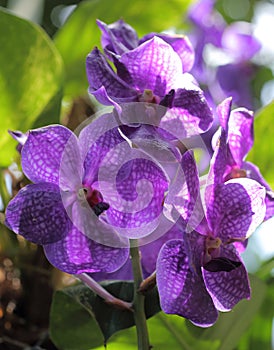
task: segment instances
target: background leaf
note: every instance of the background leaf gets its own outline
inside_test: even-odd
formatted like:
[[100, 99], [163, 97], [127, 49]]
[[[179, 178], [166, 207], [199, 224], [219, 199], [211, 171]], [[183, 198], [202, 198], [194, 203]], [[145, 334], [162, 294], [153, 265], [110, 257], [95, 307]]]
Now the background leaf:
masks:
[[[132, 312], [115, 308], [107, 304], [87, 287], [83, 283], [75, 286], [56, 292], [53, 301], [50, 318], [50, 329], [51, 337], [55, 344], [62, 349], [69, 350], [83, 350], [95, 347], [107, 340], [113, 334], [122, 329], [128, 328], [134, 325], [134, 316]], [[111, 294], [125, 301], [132, 301], [133, 297], [133, 282], [117, 281], [101, 283]], [[146, 294], [145, 305], [146, 316], [149, 317], [160, 311], [158, 296], [156, 289]], [[77, 347], [77, 343], [77, 338], [81, 347]], [[65, 302], [65, 308], [61, 308]], [[73, 341], [69, 340], [74, 337]], [[68, 305], [71, 304], [71, 309]]]
[[100, 41], [101, 33], [95, 22], [97, 18], [109, 24], [121, 18], [122, 18], [135, 28], [139, 35], [141, 36], [148, 32], [158, 32], [173, 27], [182, 28], [184, 24], [183, 16], [191, 1], [172, 0], [168, 2], [156, 0], [150, 0], [149, 3], [145, 0], [138, 0], [134, 1], [122, 0], [116, 1], [114, 7], [110, 0], [91, 0], [82, 2], [79, 5], [56, 35], [55, 40], [56, 45], [63, 57], [66, 67], [67, 76], [65, 95], [70, 95], [75, 96], [86, 92], [88, 86], [85, 69], [85, 60], [88, 53], [96, 46], [100, 46]]
[[[0, 62], [0, 114], [1, 118], [0, 131], [1, 136], [0, 143], [0, 166], [7, 166], [13, 161], [17, 154], [15, 150], [16, 142], [12, 140], [10, 136], [7, 132], [8, 129], [16, 130], [27, 131], [60, 89], [63, 83], [63, 63], [61, 57], [52, 42], [43, 30], [38, 26], [26, 20], [15, 16], [4, 10], [0, 10], [0, 44], [1, 49]], [[55, 115], [55, 121], [58, 122], [59, 118]]]
[[252, 162], [258, 166], [262, 174], [268, 182], [273, 189], [274, 187], [274, 175], [272, 166], [274, 161], [274, 149], [271, 145], [271, 141], [270, 141], [273, 137], [273, 131], [272, 127], [274, 120], [274, 101], [268, 105], [257, 112], [255, 116], [254, 128], [255, 132], [255, 140], [254, 145], [248, 155], [247, 160]]

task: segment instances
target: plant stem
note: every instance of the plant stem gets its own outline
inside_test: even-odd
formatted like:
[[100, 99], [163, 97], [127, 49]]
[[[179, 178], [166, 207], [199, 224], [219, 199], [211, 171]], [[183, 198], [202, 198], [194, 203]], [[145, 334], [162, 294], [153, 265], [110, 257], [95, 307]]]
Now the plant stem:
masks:
[[131, 240], [131, 244], [130, 251], [134, 280], [134, 297], [133, 304], [135, 321], [137, 332], [138, 346], [138, 350], [149, 350], [150, 348], [148, 332], [144, 304], [145, 300], [145, 296], [138, 292], [140, 285], [143, 280], [142, 270], [140, 260], [140, 255], [138, 245], [138, 240]]
[[123, 309], [130, 311], [134, 311], [132, 309], [132, 304], [115, 297], [111, 294], [98, 283], [87, 274], [83, 273], [78, 275], [74, 275], [76, 278], [80, 280], [85, 284], [94, 292], [103, 299], [105, 300], [105, 302], [118, 308]]

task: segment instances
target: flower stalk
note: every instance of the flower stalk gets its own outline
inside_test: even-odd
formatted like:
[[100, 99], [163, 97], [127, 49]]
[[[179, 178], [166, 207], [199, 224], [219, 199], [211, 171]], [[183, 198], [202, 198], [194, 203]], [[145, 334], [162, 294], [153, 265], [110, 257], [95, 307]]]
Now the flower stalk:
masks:
[[141, 268], [139, 248], [138, 247], [138, 240], [131, 240], [130, 253], [133, 273], [134, 281], [134, 298], [133, 303], [134, 315], [137, 333], [138, 346], [138, 350], [147, 350], [151, 349], [149, 342], [149, 338], [147, 325], [144, 304], [145, 300], [145, 296], [139, 292], [140, 285], [143, 281], [142, 268]]
[[108, 304], [118, 308], [130, 311], [134, 311], [132, 309], [132, 304], [115, 297], [111, 294], [98, 283], [91, 277], [87, 274], [85, 273], [81, 273], [83, 274], [75, 275], [76, 278], [80, 280], [85, 284], [94, 292], [103, 299]]

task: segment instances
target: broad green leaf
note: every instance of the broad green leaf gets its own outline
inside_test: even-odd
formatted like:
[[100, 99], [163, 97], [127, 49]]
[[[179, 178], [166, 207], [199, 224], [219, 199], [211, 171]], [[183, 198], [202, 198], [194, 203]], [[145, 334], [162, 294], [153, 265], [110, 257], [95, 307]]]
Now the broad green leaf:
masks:
[[[205, 329], [193, 326], [192, 324], [179, 316], [167, 315], [160, 313], [148, 320], [150, 338], [150, 342], [153, 347], [158, 350], [164, 350], [168, 349], [177, 350], [233, 350], [238, 343], [241, 337], [248, 328], [256, 315], [265, 297], [266, 289], [266, 285], [256, 277], [250, 276], [252, 291], [252, 297], [250, 301], [245, 300], [240, 302], [231, 312], [225, 313], [220, 313], [219, 319], [215, 325], [209, 328]], [[122, 331], [110, 338], [107, 349], [110, 350], [132, 350], [136, 349], [136, 342], [133, 343], [133, 337], [136, 336], [133, 328], [125, 331]], [[103, 350], [103, 347], [98, 347], [97, 350]]]
[[272, 126], [274, 121], [274, 100], [273, 102], [260, 110], [258, 112], [255, 117], [254, 128], [255, 136], [255, 140], [254, 145], [248, 156], [247, 160], [252, 162], [258, 166], [262, 174], [268, 182], [273, 189], [274, 187], [274, 175], [272, 166], [274, 159], [274, 149], [271, 144], [273, 137], [273, 130]]
[[92, 347], [91, 345], [97, 346], [104, 343], [103, 335], [95, 318], [90, 309], [84, 307], [68, 293], [68, 294], [62, 291], [57, 291], [54, 296], [51, 308], [50, 319], [50, 336], [57, 347], [61, 350], [86, 350]]
[[[57, 292], [54, 297], [51, 312], [50, 331], [52, 340], [62, 349], [69, 350], [77, 350], [93, 348], [105, 342], [113, 334], [122, 329], [128, 328], [134, 325], [134, 316], [132, 312], [115, 308], [107, 304], [87, 287], [81, 284]], [[133, 282], [113, 281], [111, 282], [101, 283], [111, 294], [125, 301], [132, 301], [133, 297]], [[160, 310], [157, 291], [155, 289], [146, 294], [145, 305], [146, 316], [151, 317]], [[74, 335], [84, 347], [77, 348], [77, 342], [72, 342], [68, 340]], [[60, 313], [64, 301], [66, 306]], [[71, 302], [72, 308], [68, 308]], [[79, 320], [79, 326], [76, 324]]]
[[8, 129], [26, 131], [31, 127], [37, 118], [43, 111], [50, 101], [62, 87], [63, 83], [63, 64], [62, 59], [51, 40], [41, 28], [33, 23], [15, 16], [4, 10], [0, 10], [0, 45], [1, 49], [0, 60], [0, 116], [1, 120], [0, 127], [0, 165], [5, 166], [10, 164], [16, 156], [15, 146], [16, 142], [12, 140], [7, 131]]
[[189, 5], [191, 0], [182, 1], [180, 0], [162, 1], [156, 0], [138, 0], [129, 2], [128, 0], [119, 0], [114, 3], [110, 0], [92, 0], [88, 1], [84, 1], [79, 5], [56, 35], [55, 40], [56, 45], [61, 53], [65, 62], [67, 75], [66, 88], [65, 94], [74, 95], [79, 95], [87, 91], [87, 82], [85, 70], [85, 60], [88, 53], [96, 46], [100, 46], [100, 39], [101, 33], [95, 22], [97, 18], [107, 23], [111, 23], [122, 18], [135, 28], [140, 36], [149, 32], [157, 32], [176, 27], [182, 27], [184, 14]]

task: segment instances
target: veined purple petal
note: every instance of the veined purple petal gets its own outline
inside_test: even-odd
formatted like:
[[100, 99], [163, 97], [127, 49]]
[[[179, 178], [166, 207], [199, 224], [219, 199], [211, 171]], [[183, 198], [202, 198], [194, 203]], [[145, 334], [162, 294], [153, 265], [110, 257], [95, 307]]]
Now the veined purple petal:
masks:
[[[125, 280], [130, 281], [128, 280], [133, 280], [133, 276], [131, 263], [131, 259], [129, 258], [128, 258], [124, 265], [116, 271], [110, 273], [102, 272], [98, 272], [92, 273], [90, 274], [93, 279], [99, 282], [101, 281], [108, 280]], [[143, 274], [145, 278], [149, 276], [149, 275], [144, 272]]]
[[45, 253], [50, 263], [62, 271], [72, 274], [79, 274], [85, 272], [113, 272], [120, 268], [127, 260], [129, 252], [127, 248], [114, 248], [97, 243], [81, 233], [75, 226], [72, 226], [70, 232], [61, 240], [55, 243], [44, 245]]
[[161, 307], [163, 311], [169, 314], [178, 314], [188, 319], [195, 324], [202, 327], [208, 327], [215, 323], [218, 317], [218, 313], [205, 287], [200, 271], [195, 272], [189, 263], [189, 259], [185, 250], [183, 240], [170, 240], [161, 249], [157, 262], [157, 275], [156, 273], [157, 282], [160, 298]]
[[228, 123], [231, 111], [232, 102], [232, 98], [230, 97], [226, 99], [223, 102], [218, 105], [216, 110], [219, 120], [221, 126], [227, 133], [228, 131]]
[[57, 185], [49, 183], [41, 183], [28, 185], [21, 189], [19, 192], [9, 203], [6, 210], [6, 223], [8, 227], [16, 233], [25, 237], [26, 239], [38, 244], [42, 244], [53, 243], [58, 241], [65, 237], [71, 226], [71, 223], [62, 204], [60, 191]]
[[[223, 128], [220, 128], [220, 136], [216, 144], [214, 152], [210, 163], [210, 167], [207, 179], [207, 182], [205, 192], [205, 199], [206, 207], [210, 207], [215, 204], [216, 187], [218, 184], [223, 183], [224, 178], [228, 165], [228, 149], [226, 141], [226, 137], [227, 133]], [[217, 130], [216, 134], [219, 133]]]
[[177, 173], [177, 177], [172, 182], [169, 187], [169, 193], [165, 201], [172, 204], [180, 214], [182, 219], [185, 221], [185, 226], [191, 231], [199, 227], [204, 231], [202, 227], [205, 223], [205, 217], [200, 195], [200, 186], [197, 167], [195, 161], [194, 156], [192, 151], [188, 151], [183, 154], [181, 165], [181, 169]]
[[114, 72], [106, 60], [103, 54], [96, 47], [88, 55], [86, 60], [86, 64], [87, 76], [89, 84], [89, 91], [91, 94], [95, 91], [104, 86], [110, 98], [130, 98], [132, 99], [137, 97], [137, 92], [129, 85], [118, 77]]
[[163, 245], [168, 241], [174, 239], [182, 239], [183, 237], [182, 231], [175, 225], [173, 225], [169, 231], [168, 231], [163, 235], [150, 243], [140, 246], [141, 257], [141, 261], [143, 269], [148, 275], [152, 274], [156, 269], [156, 263], [158, 256], [159, 253]]
[[101, 42], [105, 52], [109, 54], [109, 58], [111, 59], [111, 55], [112, 53], [120, 55], [127, 51], [135, 48], [138, 44], [138, 37], [136, 31], [128, 24], [121, 19], [109, 25], [99, 20], [96, 21], [96, 22], [102, 33]]
[[179, 56], [182, 62], [182, 70], [185, 74], [185, 72], [189, 72], [193, 66], [195, 57], [195, 55], [193, 47], [190, 41], [187, 36], [183, 35], [175, 35], [165, 34], [153, 33], [149, 33], [142, 38], [140, 39], [139, 44], [141, 44], [146, 41], [156, 36], [162, 39], [166, 42], [171, 45], [174, 50]]
[[244, 108], [239, 108], [231, 112], [228, 124], [228, 142], [231, 153], [236, 164], [241, 168], [243, 160], [253, 145], [254, 138], [253, 125], [253, 112], [250, 111]]
[[[147, 224], [151, 223], [159, 217], [163, 209], [164, 196], [168, 185], [165, 175], [160, 167], [152, 160], [144, 158], [134, 158], [130, 161], [126, 162], [120, 167], [116, 177], [116, 183], [110, 183], [106, 192], [107, 197], [104, 197], [110, 205], [110, 207], [106, 214], [110, 223], [116, 227], [123, 228], [141, 228]], [[142, 236], [147, 235], [146, 230], [143, 228]], [[129, 237], [132, 237], [129, 232]], [[111, 175], [111, 168], [109, 172]], [[138, 232], [138, 238], [140, 237]]]
[[132, 83], [134, 88], [142, 93], [145, 90], [151, 90], [157, 96], [162, 97], [168, 93], [172, 89], [178, 75], [182, 72], [181, 61], [177, 53], [173, 50], [171, 46], [158, 37], [153, 37], [153, 38], [145, 42], [139, 46], [137, 48], [122, 55], [120, 61], [127, 69], [130, 76], [130, 81], [127, 83]]
[[[53, 183], [59, 186], [59, 175], [61, 162], [64, 151], [69, 141], [70, 146], [73, 142], [74, 146], [73, 149], [77, 152], [78, 145], [77, 144], [77, 140], [75, 136], [70, 130], [63, 126], [59, 125], [53, 125], [29, 131], [28, 137], [23, 147], [21, 155], [22, 157], [22, 166], [24, 174], [33, 182], [37, 183], [46, 182]], [[76, 163], [78, 158], [72, 155]]]
[[173, 102], [173, 106], [165, 115], [162, 119], [160, 126], [172, 134], [177, 136], [178, 139], [181, 140], [186, 137], [189, 137], [206, 131], [211, 126], [213, 119], [212, 111], [210, 109], [206, 101], [202, 92], [199, 88], [193, 86], [193, 89], [181, 88], [175, 90], [175, 96]]
[[234, 239], [237, 240], [244, 240], [249, 237], [263, 220], [265, 213], [265, 188], [255, 181], [247, 178], [231, 179], [223, 184], [218, 184], [215, 188], [215, 195], [214, 202], [207, 207], [207, 218], [211, 229], [215, 236], [220, 238], [224, 243]]
[[208, 291], [211, 296], [216, 308], [221, 311], [228, 311], [232, 309], [239, 301], [245, 298], [248, 299], [250, 298], [250, 289], [248, 277], [247, 272], [241, 260], [235, 251], [235, 248], [231, 245], [223, 246], [221, 251], [222, 257], [227, 258], [240, 263], [240, 265], [234, 269], [228, 272], [224, 271], [211, 272], [204, 269], [202, 269], [204, 279], [206, 287]]
[[[113, 113], [107, 113], [94, 120], [86, 127], [82, 130], [79, 137], [79, 141], [81, 149], [82, 158], [84, 159], [84, 173], [83, 184], [86, 185], [91, 186], [94, 181], [97, 181], [98, 172], [101, 164], [106, 156], [111, 152], [115, 151], [120, 144], [122, 144], [122, 148], [129, 152], [130, 152], [130, 147], [128, 143], [121, 135], [119, 131], [117, 122]], [[110, 159], [110, 163], [116, 160], [114, 159]]]
[[271, 190], [270, 186], [269, 185], [264, 178], [261, 173], [258, 167], [254, 164], [250, 162], [243, 162], [242, 165], [242, 169], [246, 171], [246, 176], [251, 179], [255, 180], [260, 183], [260, 184], [266, 188], [266, 190]]

